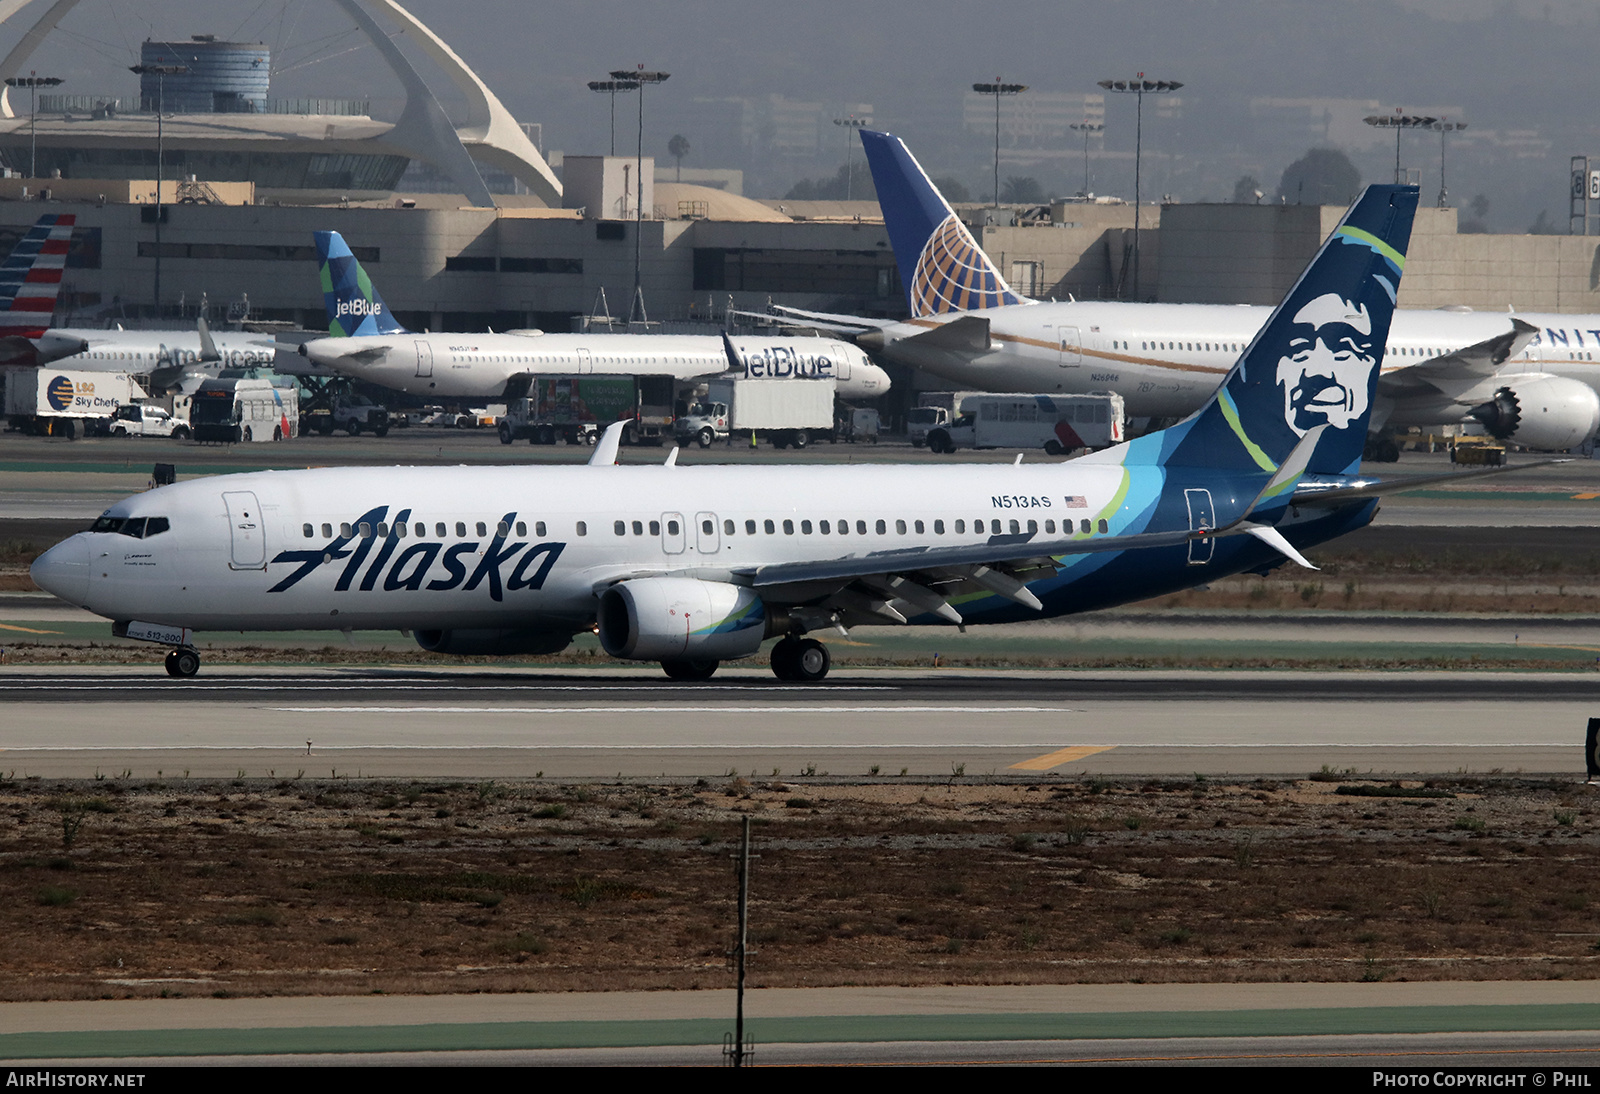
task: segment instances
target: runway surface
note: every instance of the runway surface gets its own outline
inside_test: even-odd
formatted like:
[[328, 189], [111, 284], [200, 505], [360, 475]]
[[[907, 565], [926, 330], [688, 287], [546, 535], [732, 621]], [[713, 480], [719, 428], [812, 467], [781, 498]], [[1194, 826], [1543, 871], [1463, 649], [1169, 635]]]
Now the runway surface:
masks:
[[7, 671], [0, 672], [0, 772], [68, 778], [129, 769], [138, 777], [186, 770], [197, 777], [335, 772], [388, 777], [700, 777], [747, 771], [838, 777], [869, 775], [1041, 777], [1049, 773], [1294, 774], [1329, 767], [1380, 772], [1528, 771], [1581, 775], [1586, 719], [1600, 712], [1600, 675], [1491, 673], [1106, 673], [889, 670], [837, 673], [822, 685], [784, 685], [758, 669], [728, 671], [707, 684], [674, 684], [651, 670], [540, 671], [217, 670], [190, 681], [174, 681], [143, 670]]

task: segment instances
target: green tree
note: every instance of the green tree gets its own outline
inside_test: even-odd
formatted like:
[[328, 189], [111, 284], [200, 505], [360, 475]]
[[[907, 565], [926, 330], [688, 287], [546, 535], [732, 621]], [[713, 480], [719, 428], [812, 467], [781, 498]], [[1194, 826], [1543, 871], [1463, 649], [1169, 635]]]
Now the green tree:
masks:
[[967, 187], [954, 177], [944, 176], [932, 179], [933, 184], [949, 204], [969, 203], [973, 200]]
[[681, 161], [690, 151], [690, 143], [687, 138], [680, 134], [672, 137], [668, 143], [668, 152], [676, 161], [676, 181], [681, 182]]
[[1005, 181], [1001, 189], [1000, 200], [1007, 203], [1018, 204], [1040, 204], [1046, 201], [1045, 191], [1038, 180], [1030, 176], [1010, 176]]
[[1344, 153], [1332, 148], [1312, 149], [1284, 170], [1277, 190], [1276, 201], [1289, 204], [1346, 205], [1354, 200], [1362, 186], [1359, 171]]

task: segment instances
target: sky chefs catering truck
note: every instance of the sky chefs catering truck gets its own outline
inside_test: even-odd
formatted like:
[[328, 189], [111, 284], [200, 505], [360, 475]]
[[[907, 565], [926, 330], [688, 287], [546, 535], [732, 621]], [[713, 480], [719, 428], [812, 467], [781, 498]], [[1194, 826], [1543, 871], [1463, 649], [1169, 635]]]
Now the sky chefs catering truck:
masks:
[[1037, 394], [986, 394], [966, 396], [961, 403], [961, 416], [950, 425], [933, 428], [927, 433], [927, 444], [931, 451], [949, 453], [961, 448], [1043, 449], [1049, 455], [1059, 455], [1079, 449], [1101, 449], [1125, 440], [1125, 407], [1122, 397], [1111, 392], [1072, 396]]
[[72, 371], [52, 368], [18, 368], [5, 370], [5, 415], [11, 429], [37, 434], [73, 437], [80, 433], [101, 432], [122, 405], [147, 398], [145, 391], [126, 373]]
[[705, 397], [691, 404], [673, 426], [680, 444], [693, 439], [706, 448], [716, 441], [767, 434], [776, 448], [803, 448], [815, 437], [831, 437], [834, 423], [835, 383], [816, 379], [788, 380], [709, 380]]
[[525, 437], [531, 443], [553, 443], [559, 438], [571, 443], [594, 443], [602, 429], [618, 421], [628, 422], [622, 441], [626, 444], [659, 444], [671, 431], [677, 381], [671, 376], [586, 375], [534, 378], [526, 398], [511, 400], [499, 425], [499, 438], [504, 445]]
[[276, 387], [270, 381], [261, 379], [210, 379], [203, 381], [192, 397], [190, 419], [194, 440], [227, 443], [282, 440], [297, 435], [299, 425], [298, 394], [294, 387]]

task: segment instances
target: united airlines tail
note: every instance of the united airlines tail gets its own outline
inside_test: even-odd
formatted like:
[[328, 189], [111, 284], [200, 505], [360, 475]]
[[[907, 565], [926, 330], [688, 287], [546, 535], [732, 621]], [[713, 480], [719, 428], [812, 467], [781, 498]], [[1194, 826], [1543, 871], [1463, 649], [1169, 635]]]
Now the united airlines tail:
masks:
[[1029, 303], [1013, 291], [900, 139], [892, 135], [863, 129], [860, 133], [913, 318]]
[[407, 333], [406, 329], [394, 320], [392, 313], [340, 234], [332, 231], [314, 232], [320, 263], [321, 280], [331, 336], [363, 336]]
[[62, 278], [75, 219], [74, 214], [46, 214], [27, 232], [0, 266], [0, 337], [40, 338], [51, 324]]
[[1323, 426], [1305, 470], [1310, 474], [1354, 473], [1360, 461], [1418, 199], [1416, 186], [1372, 185], [1358, 198], [1205, 406], [1180, 423], [1089, 458], [1108, 457], [1122, 463], [1275, 472], [1316, 427]]

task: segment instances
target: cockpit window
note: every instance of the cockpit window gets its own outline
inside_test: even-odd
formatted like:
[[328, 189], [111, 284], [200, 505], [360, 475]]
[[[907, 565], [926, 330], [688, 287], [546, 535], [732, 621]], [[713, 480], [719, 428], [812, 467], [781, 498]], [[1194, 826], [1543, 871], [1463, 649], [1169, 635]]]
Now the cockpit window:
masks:
[[[112, 532], [138, 539], [148, 538], [170, 530], [170, 521], [167, 517], [111, 518], [102, 517], [90, 531], [99, 531]], [[112, 525], [102, 528], [100, 524]]]
[[123, 522], [119, 530], [120, 534], [138, 539], [145, 536], [147, 518], [131, 518]]
[[149, 538], [158, 534], [168, 531], [170, 528], [170, 522], [168, 518], [162, 517], [152, 517], [148, 519], [145, 532], [145, 538]]
[[115, 533], [120, 530], [126, 518], [101, 515], [92, 525], [89, 531], [96, 533]]

